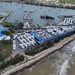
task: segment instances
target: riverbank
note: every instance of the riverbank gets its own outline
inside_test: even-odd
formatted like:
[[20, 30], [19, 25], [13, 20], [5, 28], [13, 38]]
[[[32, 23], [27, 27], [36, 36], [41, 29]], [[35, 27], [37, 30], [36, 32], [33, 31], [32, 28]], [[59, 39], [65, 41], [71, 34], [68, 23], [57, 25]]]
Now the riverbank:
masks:
[[31, 66], [35, 64], [42, 59], [48, 55], [60, 49], [64, 46], [70, 42], [75, 39], [75, 34], [69, 37], [65, 38], [58, 43], [53, 46], [52, 47], [45, 50], [40, 53], [39, 53], [31, 58], [30, 60], [25, 63], [22, 64], [18, 66], [16, 66], [11, 69], [7, 71], [0, 75], [13, 75], [18, 72], [25, 68], [31, 67]]
[[[49, 7], [58, 8], [62, 8], [71, 9], [75, 9], [75, 5], [73, 4], [68, 4], [60, 3], [56, 4], [52, 3], [54, 4], [49, 4], [37, 3], [25, 3], [25, 4], [36, 5]], [[22, 4], [24, 4], [24, 3], [23, 1]]]
[[56, 8], [62, 8], [71, 9], [75, 9], [75, 4], [66, 3], [56, 2], [57, 1], [53, 2], [49, 2], [51, 3], [47, 2], [44, 3], [40, 2], [36, 2], [32, 1], [34, 2], [30, 1], [31, 2], [23, 1], [17, 1], [19, 0], [14, 1], [10, 0], [10, 2], [9, 0], [3, 1], [0, 0], [0, 2], [9, 2], [9, 3], [14, 2], [22, 4], [27, 4], [32, 5], [43, 6]]

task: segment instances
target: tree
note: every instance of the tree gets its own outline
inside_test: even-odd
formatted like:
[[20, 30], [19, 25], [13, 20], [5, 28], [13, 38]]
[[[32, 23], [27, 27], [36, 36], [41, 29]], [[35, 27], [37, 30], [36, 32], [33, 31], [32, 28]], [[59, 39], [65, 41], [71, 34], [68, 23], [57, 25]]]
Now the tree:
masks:
[[14, 33], [14, 29], [11, 27], [10, 26], [9, 31], [12, 33]]
[[5, 30], [3, 31], [0, 32], [6, 35], [11, 35], [11, 32], [7, 30]]
[[23, 27], [23, 23], [21, 21], [18, 26], [18, 29], [22, 29]]

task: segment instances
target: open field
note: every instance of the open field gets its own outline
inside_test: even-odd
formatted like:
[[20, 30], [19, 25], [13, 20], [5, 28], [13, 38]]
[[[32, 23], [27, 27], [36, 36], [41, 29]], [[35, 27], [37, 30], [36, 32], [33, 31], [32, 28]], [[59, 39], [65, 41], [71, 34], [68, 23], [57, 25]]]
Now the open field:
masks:
[[11, 53], [11, 45], [12, 47], [11, 41], [6, 41], [2, 40], [4, 41], [0, 41], [0, 61], [1, 61], [8, 57]]

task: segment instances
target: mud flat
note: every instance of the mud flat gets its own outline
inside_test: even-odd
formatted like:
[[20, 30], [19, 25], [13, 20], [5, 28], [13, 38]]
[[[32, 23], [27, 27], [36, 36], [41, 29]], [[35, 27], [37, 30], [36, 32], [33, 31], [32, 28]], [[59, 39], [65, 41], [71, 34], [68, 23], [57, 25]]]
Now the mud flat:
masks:
[[34, 56], [28, 61], [27, 62], [22, 64], [18, 66], [13, 67], [12, 69], [8, 70], [2, 74], [0, 75], [14, 75], [19, 72], [23, 69], [30, 67], [35, 64], [48, 55], [60, 49], [64, 46], [70, 42], [75, 39], [75, 34], [69, 37], [67, 37], [62, 40], [58, 43], [51, 47], [39, 53]]

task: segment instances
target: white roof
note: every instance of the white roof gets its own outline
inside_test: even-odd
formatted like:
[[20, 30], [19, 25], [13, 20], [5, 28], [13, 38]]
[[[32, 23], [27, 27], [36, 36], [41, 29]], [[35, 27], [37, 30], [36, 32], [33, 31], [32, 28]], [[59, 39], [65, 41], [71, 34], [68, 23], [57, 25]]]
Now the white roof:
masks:
[[13, 48], [15, 51], [16, 47], [16, 44], [13, 44]]
[[14, 34], [13, 39], [16, 39], [17, 35]]
[[5, 40], [10, 40], [10, 36], [6, 36]]
[[28, 22], [24, 22], [24, 27], [22, 28], [31, 28], [31, 27]]

